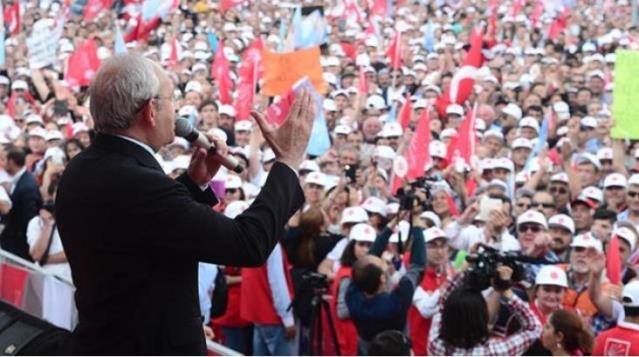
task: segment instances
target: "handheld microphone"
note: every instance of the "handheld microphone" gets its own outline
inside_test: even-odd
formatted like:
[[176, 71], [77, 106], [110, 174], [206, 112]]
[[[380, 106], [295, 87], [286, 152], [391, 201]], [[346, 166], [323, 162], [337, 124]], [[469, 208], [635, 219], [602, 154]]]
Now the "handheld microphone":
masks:
[[215, 144], [210, 142], [208, 138], [195, 129], [188, 120], [182, 118], [176, 119], [175, 128], [175, 135], [182, 137], [188, 141], [193, 145], [206, 149], [209, 153], [213, 152], [217, 157], [218, 161], [227, 168], [237, 173], [241, 173], [245, 168], [238, 162], [238, 160], [231, 156], [224, 156], [216, 152]]

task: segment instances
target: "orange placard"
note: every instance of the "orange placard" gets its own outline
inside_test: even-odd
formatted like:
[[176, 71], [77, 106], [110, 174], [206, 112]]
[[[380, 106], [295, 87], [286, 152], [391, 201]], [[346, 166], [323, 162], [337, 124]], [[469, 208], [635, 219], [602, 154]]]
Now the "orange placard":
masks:
[[317, 91], [323, 94], [326, 90], [326, 86], [321, 73], [323, 73], [320, 61], [320, 51], [319, 47], [315, 47], [287, 53], [277, 53], [264, 49], [262, 54], [264, 73], [264, 85], [262, 89], [262, 93], [268, 96], [280, 96], [284, 94], [298, 81], [304, 77], [307, 76]]

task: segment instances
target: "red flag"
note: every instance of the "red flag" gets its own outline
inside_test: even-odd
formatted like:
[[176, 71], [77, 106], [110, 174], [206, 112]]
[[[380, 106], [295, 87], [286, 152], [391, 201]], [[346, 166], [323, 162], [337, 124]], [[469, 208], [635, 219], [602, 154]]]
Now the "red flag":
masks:
[[381, 17], [385, 17], [388, 8], [387, 4], [387, 0], [374, 0], [373, 6], [371, 9], [371, 15], [377, 15]]
[[134, 29], [127, 33], [124, 37], [125, 42], [137, 41], [146, 42], [148, 39], [150, 32], [159, 26], [162, 20], [158, 17], [153, 18], [149, 21], [145, 21], [141, 13], [137, 16], [137, 23]]
[[368, 93], [369, 86], [367, 77], [363, 67], [360, 67], [359, 71], [358, 82], [358, 89], [360, 93], [360, 94], [365, 95]]
[[269, 122], [274, 125], [278, 126], [283, 123], [286, 118], [295, 99], [295, 93], [292, 87], [285, 95], [281, 97], [269, 106], [266, 111], [266, 117]]
[[397, 31], [386, 52], [386, 56], [390, 59], [391, 68], [395, 69], [399, 69], [401, 67], [403, 59], [402, 60], [401, 41], [401, 32]]
[[224, 48], [224, 42], [220, 40], [219, 49], [215, 54], [214, 61], [212, 65], [211, 72], [212, 78], [216, 80], [218, 84], [219, 97], [221, 104], [231, 104], [232, 102], [231, 96], [232, 86], [232, 81], [230, 75], [230, 65], [222, 49]]
[[8, 263], [3, 263], [0, 267], [1, 272], [0, 279], [0, 298], [18, 307], [22, 307], [22, 300], [29, 274], [30, 273], [26, 270]]
[[621, 268], [622, 264], [619, 249], [619, 239], [616, 235], [612, 235], [611, 239], [608, 246], [606, 268], [607, 276], [611, 284], [619, 285], [621, 282]]
[[238, 120], [243, 120], [248, 119], [253, 105], [255, 94], [255, 89], [260, 75], [261, 53], [263, 46], [261, 38], [258, 38], [248, 49], [244, 51], [239, 69], [238, 94], [235, 104], [236, 111]]
[[466, 117], [461, 124], [458, 130], [458, 135], [452, 138], [449, 144], [447, 154], [447, 160], [450, 164], [454, 164], [458, 159], [462, 159], [467, 165], [471, 166], [471, 158], [475, 151], [475, 143], [476, 139], [475, 126], [476, 111], [477, 105], [475, 105], [475, 108], [467, 113]]
[[539, 22], [539, 20], [543, 12], [543, 2], [540, 0], [536, 0], [534, 5], [533, 12], [531, 16], [531, 21], [534, 29], [538, 26]]
[[407, 128], [412, 118], [413, 111], [412, 107], [412, 103], [410, 99], [410, 95], [408, 94], [407, 94], [403, 104], [398, 115], [398, 118], [401, 125], [404, 130]]
[[379, 32], [378, 27], [376, 24], [377, 23], [374, 23], [372, 18], [369, 18], [368, 21], [368, 25], [366, 28], [364, 32], [365, 34], [365, 38], [367, 38], [370, 36], [377, 36]]
[[179, 45], [177, 39], [173, 39], [173, 40], [171, 44], [171, 49], [169, 54], [168, 63], [168, 68], [172, 70], [175, 68], [178, 62], [178, 47]]
[[419, 119], [416, 130], [407, 149], [406, 156], [408, 166], [407, 179], [412, 180], [424, 176], [424, 170], [426, 163], [430, 161], [429, 145], [431, 140], [430, 121], [429, 115], [430, 109], [426, 107], [422, 112]]
[[514, 17], [515, 17], [520, 13], [523, 8], [525, 4], [525, 0], [514, 0], [510, 9], [509, 16]]
[[12, 117], [15, 117], [16, 113], [15, 112], [15, 103], [18, 97], [20, 97], [25, 101], [30, 104], [32, 108], [38, 113], [40, 109], [37, 102], [30, 92], [26, 92], [19, 94], [14, 91], [9, 98], [7, 102], [7, 114]]
[[20, 9], [19, 0], [14, 0], [12, 5], [6, 7], [3, 14], [4, 18], [4, 22], [8, 27], [9, 33], [12, 35], [19, 33], [21, 29]]
[[482, 48], [483, 42], [483, 29], [475, 29], [471, 35], [469, 52], [468, 52], [464, 61], [464, 65], [456, 72], [451, 80], [449, 91], [450, 102], [460, 104], [464, 103], [472, 93], [476, 75], [483, 62]]
[[89, 0], [85, 6], [83, 13], [83, 17], [85, 21], [90, 22], [102, 12], [107, 11], [111, 8], [112, 4], [112, 0]]
[[555, 40], [559, 35], [562, 32], [566, 29], [567, 23], [567, 18], [569, 14], [569, 9], [566, 8], [563, 12], [554, 18], [549, 28], [547, 37], [551, 40]]
[[221, 0], [219, 6], [219, 10], [222, 14], [223, 13], [232, 8], [242, 4], [245, 0]]
[[97, 55], [97, 46], [94, 40], [88, 39], [83, 42], [73, 54], [69, 57], [67, 65], [67, 72], [65, 78], [71, 88], [82, 86], [88, 86], [100, 66], [101, 62]]
[[356, 52], [357, 47], [359, 44], [359, 42], [354, 43], [342, 42], [340, 44], [342, 49], [347, 57], [354, 61], [356, 60], [357, 54], [357, 50]]
[[74, 138], [73, 137], [73, 122], [72, 120], [68, 120], [66, 124], [65, 129], [64, 135], [66, 139]]

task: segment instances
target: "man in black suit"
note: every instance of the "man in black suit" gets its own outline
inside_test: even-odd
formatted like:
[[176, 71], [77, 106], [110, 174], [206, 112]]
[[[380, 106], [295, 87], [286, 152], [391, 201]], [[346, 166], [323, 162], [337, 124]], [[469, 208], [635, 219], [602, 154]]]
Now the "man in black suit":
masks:
[[[153, 153], [174, 139], [175, 108], [173, 102], [174, 85], [164, 71], [156, 64], [136, 54], [114, 56], [103, 63], [91, 86], [91, 111], [98, 134], [92, 146], [72, 160], [65, 171], [59, 185], [56, 207], [57, 223], [76, 287], [76, 301], [80, 319], [71, 340], [72, 354], [133, 354], [156, 355], [169, 354], [192, 355], [206, 353], [198, 300], [198, 261], [235, 266], [258, 266], [264, 263], [277, 242], [282, 237], [285, 223], [303, 203], [303, 194], [295, 171], [301, 162], [309, 139], [314, 110], [311, 95], [305, 91], [299, 94], [286, 121], [276, 129], [269, 125], [262, 114], [252, 113], [267, 140], [278, 158], [261, 192], [249, 209], [233, 220], [211, 210], [217, 200], [207, 184], [220, 167], [216, 157], [202, 149], [195, 151], [188, 172], [174, 181], [164, 174]], [[225, 143], [211, 137], [223, 155], [227, 150]]]
[[42, 200], [38, 185], [34, 176], [27, 170], [25, 165], [26, 159], [26, 154], [23, 149], [15, 148], [8, 151], [6, 157], [6, 170], [8, 174], [12, 176], [12, 188], [10, 195], [12, 206], [8, 214], [4, 219], [5, 227], [0, 236], [0, 244], [3, 249], [30, 261], [32, 260], [29, 251], [29, 247], [27, 243], [26, 232], [29, 221], [38, 214], [42, 204]]

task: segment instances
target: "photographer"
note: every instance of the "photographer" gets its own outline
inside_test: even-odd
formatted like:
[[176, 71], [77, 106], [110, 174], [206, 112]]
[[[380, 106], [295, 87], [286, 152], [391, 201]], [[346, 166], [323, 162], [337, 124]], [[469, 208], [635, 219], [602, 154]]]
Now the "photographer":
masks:
[[[349, 287], [346, 296], [346, 301], [350, 315], [356, 326], [359, 338], [359, 352], [362, 354], [368, 351], [368, 347], [371, 341], [377, 333], [390, 329], [402, 330], [405, 328], [408, 310], [411, 305], [414, 292], [419, 282], [419, 278], [424, 268], [426, 260], [426, 251], [422, 228], [419, 217], [414, 215], [413, 220], [411, 256], [408, 271], [400, 280], [397, 286], [391, 289], [391, 264], [379, 257], [385, 249], [391, 234], [390, 230], [396, 223], [396, 218], [392, 221], [376, 240], [368, 255], [357, 261], [353, 266], [352, 279], [353, 283]], [[399, 217], [404, 217], [407, 213], [402, 213]]]
[[56, 225], [53, 207], [54, 207], [53, 201], [47, 201], [39, 211], [39, 215], [32, 218], [29, 222], [27, 228], [27, 242], [29, 246], [29, 253], [35, 262], [42, 266], [44, 270], [54, 274], [68, 278], [71, 278], [71, 271], [61, 242], [59, 233]]
[[[490, 332], [488, 326], [489, 316], [486, 301], [480, 292], [463, 285], [467, 274], [466, 271], [452, 279], [440, 299], [438, 312], [434, 316], [429, 335], [428, 348], [428, 355], [521, 355], [541, 334], [543, 328], [527, 304], [517, 297], [510, 288], [498, 289], [498, 287], [506, 284], [497, 284], [493, 280], [493, 287], [506, 302], [508, 306], [521, 323], [521, 329], [516, 333], [505, 338], [490, 338]], [[513, 271], [509, 266], [498, 266], [497, 270], [500, 281], [510, 283]]]

